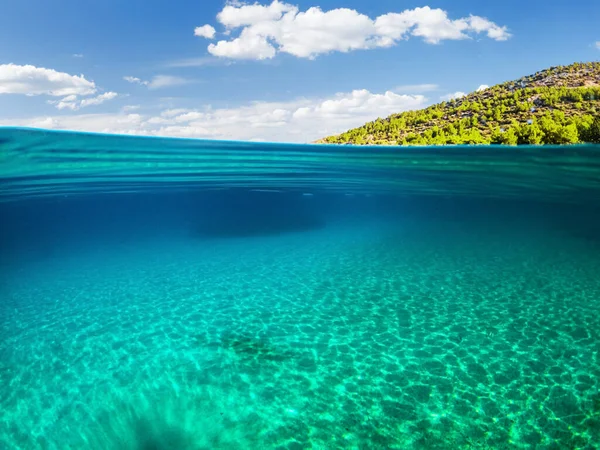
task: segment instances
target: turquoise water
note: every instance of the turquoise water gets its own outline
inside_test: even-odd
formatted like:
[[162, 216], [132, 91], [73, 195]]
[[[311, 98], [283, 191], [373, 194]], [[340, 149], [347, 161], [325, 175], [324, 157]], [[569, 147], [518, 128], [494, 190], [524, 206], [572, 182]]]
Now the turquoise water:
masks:
[[148, 138], [0, 128], [0, 449], [596, 449], [600, 441], [600, 148], [591, 146], [510, 148], [478, 147], [413, 148], [291, 145]]

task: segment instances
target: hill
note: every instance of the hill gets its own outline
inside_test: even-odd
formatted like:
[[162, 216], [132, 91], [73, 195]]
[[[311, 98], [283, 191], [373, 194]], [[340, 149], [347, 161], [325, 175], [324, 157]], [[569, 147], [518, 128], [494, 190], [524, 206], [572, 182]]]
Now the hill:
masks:
[[600, 142], [600, 62], [589, 62], [549, 68], [531, 75], [475, 92], [463, 97], [434, 105], [421, 110], [394, 114], [384, 119], [379, 119], [336, 136], [332, 136], [316, 141], [320, 143], [335, 143], [399, 145], [486, 144], [567, 144], [583, 142]]

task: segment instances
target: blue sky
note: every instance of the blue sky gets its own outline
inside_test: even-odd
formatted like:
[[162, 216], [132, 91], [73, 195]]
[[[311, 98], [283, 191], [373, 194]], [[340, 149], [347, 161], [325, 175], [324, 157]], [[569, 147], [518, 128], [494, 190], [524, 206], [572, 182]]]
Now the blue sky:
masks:
[[105, 0], [99, 3], [70, 0], [21, 0], [3, 3], [0, 19], [0, 125], [19, 125], [107, 132], [211, 138], [307, 142], [399, 111], [423, 107], [446, 98], [525, 75], [553, 65], [600, 59], [600, 2], [587, 0], [557, 1], [490, 1], [472, 0], [408, 1], [322, 0], [248, 3], [205, 0]]

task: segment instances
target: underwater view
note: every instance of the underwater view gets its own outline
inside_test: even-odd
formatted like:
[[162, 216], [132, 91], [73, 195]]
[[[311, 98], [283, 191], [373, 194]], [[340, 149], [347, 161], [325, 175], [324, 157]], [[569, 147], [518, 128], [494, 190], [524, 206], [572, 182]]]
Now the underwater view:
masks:
[[190, 449], [595, 449], [600, 447], [600, 151], [599, 145], [492, 147], [462, 146], [426, 147], [284, 144], [125, 136], [0, 127], [0, 449]]

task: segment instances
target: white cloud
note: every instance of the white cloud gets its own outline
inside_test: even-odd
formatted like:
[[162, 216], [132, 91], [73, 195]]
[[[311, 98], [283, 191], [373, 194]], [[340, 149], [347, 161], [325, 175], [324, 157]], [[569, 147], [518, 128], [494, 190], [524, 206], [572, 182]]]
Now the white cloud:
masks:
[[461, 98], [467, 95], [466, 93], [460, 91], [456, 91], [458, 92], [448, 94], [440, 97], [440, 100], [445, 101], [447, 101]]
[[55, 105], [57, 109], [61, 110], [65, 109], [69, 109], [74, 111], [88, 106], [99, 105], [109, 100], [116, 98], [118, 94], [114, 92], [106, 92], [95, 97], [91, 97], [80, 99], [75, 95], [70, 95], [65, 97], [60, 100], [56, 101], [49, 101], [48, 103]]
[[232, 61], [212, 56], [205, 56], [207, 57], [185, 58], [172, 61], [165, 64], [165, 67], [173, 68], [180, 67], [194, 67], [230, 65]]
[[503, 26], [499, 26], [485, 18], [477, 16], [471, 15], [467, 20], [468, 30], [472, 31], [476, 33], [486, 33], [488, 37], [494, 40], [500, 41], [504, 41], [511, 37], [510, 33], [507, 32], [507, 27]]
[[427, 99], [421, 95], [402, 95], [389, 91], [379, 94], [363, 89], [319, 99], [298, 99], [286, 102], [255, 102], [234, 108], [213, 108], [209, 106], [198, 109], [168, 109], [157, 115], [134, 114], [126, 112], [111, 114], [84, 114], [55, 117], [41, 117], [25, 120], [4, 121], [4, 125], [22, 125], [48, 128], [131, 134], [228, 139], [307, 142], [361, 125], [368, 121], [394, 113], [423, 107]]
[[118, 96], [115, 92], [106, 92], [93, 97], [87, 97], [96, 93], [97, 89], [94, 82], [88, 80], [82, 75], [76, 76], [50, 69], [36, 67], [32, 65], [24, 65], [6, 64], [0, 66], [0, 94], [21, 94], [29, 96], [44, 95], [63, 98], [56, 100], [49, 100], [48, 103], [52, 104], [59, 110], [67, 109], [72, 110], [77, 110], [84, 107], [101, 104]]
[[234, 59], [253, 59], [257, 60], [270, 59], [274, 57], [276, 53], [276, 49], [267, 41], [267, 38], [259, 35], [251, 35], [244, 29], [239, 37], [231, 41], [220, 41], [216, 44], [210, 44], [208, 48], [209, 52], [215, 56], [222, 57], [226, 57]]
[[84, 107], [94, 105], [98, 105], [103, 103], [106, 101], [116, 98], [118, 94], [114, 92], [106, 92], [95, 97], [82, 99], [80, 103], [80, 107]]
[[[506, 40], [511, 36], [506, 27], [498, 25], [482, 17], [471, 15], [467, 17], [451, 20], [445, 10], [425, 7], [406, 10], [400, 13], [388, 13], [373, 19], [352, 9], [342, 8], [325, 11], [318, 7], [312, 7], [303, 12], [293, 5], [274, 0], [270, 5], [236, 3], [228, 3], [217, 16], [217, 21], [225, 27], [227, 35], [238, 29], [242, 30], [237, 37], [209, 44], [208, 51], [215, 56], [236, 59], [272, 59], [279, 51], [303, 58], [313, 58], [321, 54], [392, 46], [413, 36], [420, 37], [430, 44], [436, 44], [444, 40], [469, 39], [472, 35], [485, 33], [489, 38], [500, 41]], [[196, 28], [197, 35], [215, 37], [213, 32], [205, 26]]]
[[48, 103], [53, 104], [57, 107], [56, 108], [60, 110], [65, 109], [69, 109], [73, 110], [77, 109], [77, 98], [79, 98], [75, 95], [69, 95], [60, 100], [54, 101], [48, 101]]
[[158, 89], [173, 86], [181, 85], [191, 83], [192, 81], [181, 77], [168, 75], [156, 75], [149, 81], [142, 80], [139, 78], [131, 76], [127, 76], [123, 77], [124, 80], [134, 84], [137, 84], [146, 86], [150, 89]]
[[194, 31], [194, 35], [198, 37], [202, 37], [210, 39], [214, 38], [216, 32], [215, 28], [210, 25], [207, 24], [207, 25], [196, 27]]
[[251, 5], [238, 1], [227, 4], [217, 16], [217, 20], [227, 28], [234, 28], [251, 25], [261, 22], [277, 21], [281, 19], [283, 14], [289, 12], [297, 12], [298, 8], [292, 5], [286, 4], [275, 0], [269, 5], [261, 5], [257, 3]]
[[174, 117], [186, 113], [190, 111], [189, 109], [181, 108], [178, 108], [174, 109], [168, 109], [161, 112], [161, 116], [164, 117]]
[[[457, 92], [447, 94], [440, 97], [440, 100], [445, 101], [447, 101], [461, 98], [467, 95], [467, 93], [461, 91], [457, 91]], [[489, 86], [484, 84], [481, 84], [476, 90], [476, 92], [481, 92], [489, 88]]]
[[93, 81], [86, 80], [83, 75], [76, 76], [50, 69], [37, 67], [29, 65], [2, 64], [0, 67], [0, 94], [22, 94], [30, 96], [37, 95], [63, 96], [76, 95], [90, 95], [96, 93], [96, 87]]
[[78, 53], [76, 53], [72, 55], [72, 57], [77, 58], [83, 58], [84, 56], [85, 55]]
[[149, 83], [148, 81], [144, 81], [139, 78], [131, 76], [124, 76], [123, 79], [128, 82], [133, 84], [148, 85]]
[[166, 87], [175, 86], [186, 84], [192, 81], [177, 76], [163, 75], [158, 75], [153, 77], [151, 81], [147, 84], [149, 89], [158, 89]]
[[[59, 122], [54, 118], [50, 117], [44, 118], [37, 118], [30, 121], [25, 122], [28, 126], [36, 128], [53, 129], [58, 129], [60, 126]], [[16, 125], [20, 123], [19, 121], [16, 121]], [[8, 122], [9, 127], [11, 122]]]
[[600, 49], [600, 41], [596, 41], [595, 44], [594, 44], [597, 49]]

